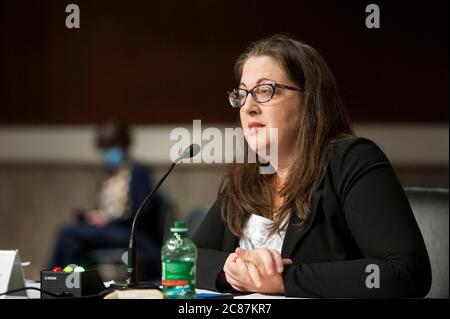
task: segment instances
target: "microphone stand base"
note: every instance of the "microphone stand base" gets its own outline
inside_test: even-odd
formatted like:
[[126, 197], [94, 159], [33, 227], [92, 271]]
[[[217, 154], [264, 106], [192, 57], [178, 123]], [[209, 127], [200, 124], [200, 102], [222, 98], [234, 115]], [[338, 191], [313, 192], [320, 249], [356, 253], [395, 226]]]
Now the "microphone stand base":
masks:
[[127, 283], [114, 283], [109, 286], [110, 288], [114, 288], [119, 290], [140, 289], [153, 289], [162, 290], [162, 287], [160, 283], [156, 281], [150, 281], [152, 282], [147, 282]]

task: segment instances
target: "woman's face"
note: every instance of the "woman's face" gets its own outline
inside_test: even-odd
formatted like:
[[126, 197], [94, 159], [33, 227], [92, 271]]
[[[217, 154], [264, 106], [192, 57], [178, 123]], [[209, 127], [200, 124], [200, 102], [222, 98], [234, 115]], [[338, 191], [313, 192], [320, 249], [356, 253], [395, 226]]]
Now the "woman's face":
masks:
[[[245, 137], [250, 148], [260, 155], [269, 154], [270, 141], [269, 128], [276, 128], [278, 131], [278, 161], [281, 165], [282, 160], [287, 160], [295, 142], [297, 125], [300, 117], [301, 105], [301, 96], [299, 91], [276, 88], [274, 96], [270, 101], [263, 103], [255, 102], [251, 95], [248, 95], [244, 105], [240, 109], [240, 118]], [[257, 85], [274, 83], [297, 87], [288, 77], [280, 63], [276, 60], [267, 56], [256, 56], [248, 59], [244, 64], [239, 88], [250, 90]]]

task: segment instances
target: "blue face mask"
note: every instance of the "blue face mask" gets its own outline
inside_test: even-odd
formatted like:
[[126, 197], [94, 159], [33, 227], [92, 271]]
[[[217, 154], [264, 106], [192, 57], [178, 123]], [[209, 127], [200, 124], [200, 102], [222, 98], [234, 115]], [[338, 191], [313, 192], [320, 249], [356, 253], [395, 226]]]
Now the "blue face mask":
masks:
[[117, 147], [113, 147], [113, 148], [106, 149], [103, 153], [103, 162], [105, 166], [112, 168], [119, 166], [120, 163], [124, 160], [125, 156], [125, 155], [122, 149]]

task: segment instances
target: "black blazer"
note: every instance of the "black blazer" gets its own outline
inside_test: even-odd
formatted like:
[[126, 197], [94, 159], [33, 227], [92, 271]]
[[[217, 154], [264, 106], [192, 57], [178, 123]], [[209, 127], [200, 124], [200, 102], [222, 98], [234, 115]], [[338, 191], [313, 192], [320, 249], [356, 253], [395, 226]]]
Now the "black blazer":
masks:
[[[320, 184], [313, 197], [310, 220], [300, 232], [296, 226], [300, 221], [296, 214], [292, 215], [287, 229], [281, 252], [283, 258], [292, 258], [294, 265], [285, 267], [283, 278], [286, 296], [307, 297], [350, 297], [373, 298], [421, 297], [428, 293], [431, 283], [431, 269], [429, 259], [423, 239], [406, 196], [388, 159], [375, 143], [365, 138], [350, 138], [330, 144], [327, 149], [328, 164]], [[240, 239], [233, 235], [219, 213], [223, 198], [220, 194], [194, 236], [193, 241], [198, 246], [197, 287], [213, 290], [221, 290], [216, 284], [217, 277], [222, 270], [227, 256], [234, 251]], [[366, 283], [374, 273], [371, 264], [379, 266], [379, 288], [367, 288]]]

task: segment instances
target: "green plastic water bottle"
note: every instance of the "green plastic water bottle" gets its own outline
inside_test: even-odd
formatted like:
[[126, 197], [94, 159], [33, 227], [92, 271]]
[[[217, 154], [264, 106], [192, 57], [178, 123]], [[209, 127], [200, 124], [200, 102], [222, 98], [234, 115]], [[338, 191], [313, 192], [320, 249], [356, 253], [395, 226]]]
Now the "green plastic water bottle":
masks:
[[177, 299], [196, 298], [195, 287], [195, 274], [197, 253], [197, 249], [194, 243], [186, 236], [187, 230], [185, 222], [181, 221], [175, 221], [171, 229], [172, 236], [167, 240], [162, 248], [161, 256], [162, 260], [162, 282], [164, 298], [169, 299]]

